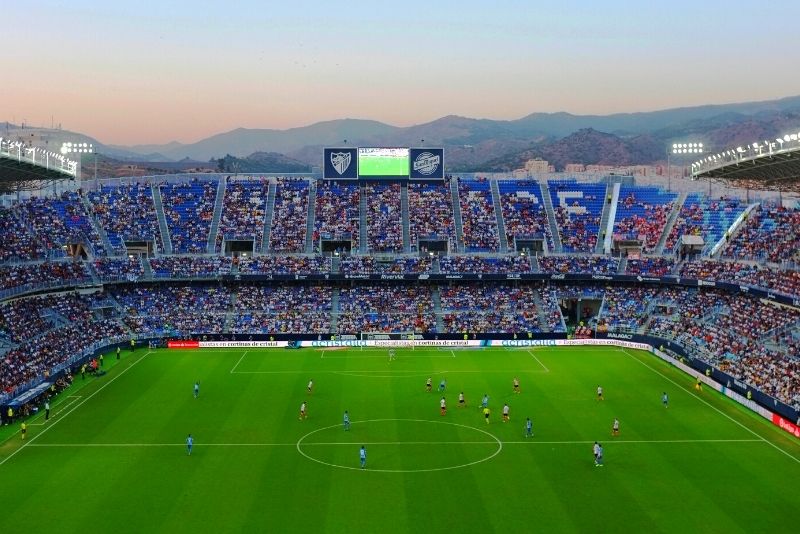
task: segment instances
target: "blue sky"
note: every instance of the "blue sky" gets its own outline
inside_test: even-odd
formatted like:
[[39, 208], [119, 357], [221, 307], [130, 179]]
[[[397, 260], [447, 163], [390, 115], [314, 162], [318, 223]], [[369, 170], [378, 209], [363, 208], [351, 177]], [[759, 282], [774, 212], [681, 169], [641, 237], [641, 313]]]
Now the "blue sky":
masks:
[[512, 120], [538, 110], [602, 114], [714, 103], [760, 100], [800, 94], [800, 69], [796, 69], [796, 21], [800, 19], [800, 2], [783, 2], [769, 10], [766, 3], [678, 1], [651, 3], [621, 1], [497, 2], [350, 2], [339, 4], [319, 1], [155, 2], [37, 1], [6, 4], [0, 14], [5, 46], [1, 62], [4, 81], [0, 85], [0, 120], [25, 119], [31, 124], [49, 124], [52, 115], [63, 127], [92, 135], [107, 143], [189, 142], [236, 127], [285, 128], [343, 117], [368, 118], [405, 126], [451, 114]]

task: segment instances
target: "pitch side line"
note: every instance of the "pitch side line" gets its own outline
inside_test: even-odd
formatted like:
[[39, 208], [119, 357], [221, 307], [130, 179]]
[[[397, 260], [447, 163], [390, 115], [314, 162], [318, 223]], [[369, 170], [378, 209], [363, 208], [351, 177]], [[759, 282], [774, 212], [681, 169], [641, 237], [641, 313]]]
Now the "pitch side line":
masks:
[[34, 441], [64, 419], [71, 413], [108, 386], [144, 359], [153, 352], [148, 351], [139, 359], [123, 370], [117, 375], [112, 378], [91, 394], [89, 395], [68, 411], [65, 415], [58, 419], [53, 421], [51, 425], [47, 426], [40, 432], [34, 436], [28, 441], [5, 458], [0, 463], [0, 467], [26, 447], [31, 445], [33, 441]]
[[[60, 409], [58, 411], [54, 411], [53, 418], [62, 412], [69, 406], [73, 404], [78, 401], [82, 397], [78, 395], [73, 395], [66, 398], [72, 398], [72, 400], [64, 403], [63, 406], [59, 405]], [[41, 423], [30, 423], [29, 426], [43, 426], [47, 423], [43, 422]], [[38, 419], [41, 417], [41, 413], [40, 416], [36, 418]]]
[[624, 349], [619, 349], [624, 353], [636, 361], [662, 377], [683, 391], [694, 397], [701, 402], [757, 437], [762, 441], [768, 444], [796, 462], [800, 464], [800, 459], [794, 456], [765, 438], [742, 423], [725, 413], [694, 393], [690, 390], [685, 388], [670, 378], [628, 352]]
[[548, 373], [550, 372], [549, 370], [539, 359], [531, 350], [527, 350], [527, 351], [541, 366], [544, 370], [544, 372]]
[[[338, 374], [387, 373], [415, 373], [419, 375], [430, 374], [468, 374], [472, 373], [491, 374], [542, 374], [548, 371], [535, 369], [531, 370], [457, 370], [450, 371], [446, 370], [430, 370], [426, 371], [410, 370], [362, 370], [344, 369], [342, 370], [330, 370], [314, 371], [315, 374]], [[231, 374], [306, 374], [310, 371], [304, 370], [293, 371], [287, 370], [279, 371], [236, 371]]]
[[233, 367], [230, 372], [232, 374], [234, 374], [235, 370], [247, 354], [250, 351], [245, 351], [240, 358]]
[[[488, 440], [482, 441], [412, 441], [378, 442], [303, 442], [301, 446], [356, 446], [361, 445], [370, 446], [425, 445], [497, 445], [498, 441]], [[28, 447], [55, 448], [130, 448], [185, 447], [186, 443], [30, 443]], [[691, 444], [714, 443], [762, 443], [763, 439], [709, 439], [679, 440], [610, 440], [609, 443], [618, 444]], [[504, 445], [524, 444], [529, 445], [585, 445], [594, 444], [592, 440], [554, 441], [541, 441], [534, 438], [524, 441], [499, 441]], [[296, 443], [194, 443], [198, 447], [271, 447], [296, 446]]]

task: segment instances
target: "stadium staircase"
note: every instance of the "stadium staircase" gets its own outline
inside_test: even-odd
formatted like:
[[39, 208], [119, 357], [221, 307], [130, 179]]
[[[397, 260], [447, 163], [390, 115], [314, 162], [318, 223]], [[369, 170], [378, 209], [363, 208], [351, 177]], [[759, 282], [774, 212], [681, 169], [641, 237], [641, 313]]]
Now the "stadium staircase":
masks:
[[164, 248], [163, 253], [166, 254], [172, 254], [172, 247], [171, 240], [164, 212], [162, 197], [160, 192], [160, 188], [156, 183], [151, 186], [152, 195], [161, 234], [162, 242]]
[[238, 294], [236, 291], [232, 291], [229, 304], [229, 307], [225, 314], [225, 317], [222, 329], [222, 333], [229, 333], [234, 323], [235, 312], [237, 308]]
[[336, 255], [331, 257], [330, 270], [330, 274], [339, 274], [341, 269], [341, 257]]
[[362, 254], [366, 254], [369, 248], [368, 246], [367, 205], [367, 198], [366, 187], [360, 185], [359, 190], [359, 250]]
[[444, 332], [444, 322], [442, 317], [441, 296], [438, 287], [432, 289], [431, 295], [434, 307], [434, 311], [436, 323], [436, 331], [442, 333]]
[[687, 197], [687, 192], [682, 192], [674, 204], [656, 248], [655, 253], [659, 255], [663, 254], [666, 242], [677, 220], [684, 203]]
[[114, 256], [114, 251], [107, 234], [105, 230], [96, 218], [93, 207], [89, 201], [86, 195], [79, 195], [80, 200], [87, 214], [88, 219], [95, 230], [100, 237], [107, 256]]
[[337, 287], [332, 290], [331, 305], [331, 320], [330, 322], [331, 332], [338, 333], [338, 321], [340, 310], [340, 289]]
[[153, 279], [153, 274], [150, 262], [145, 256], [140, 256], [140, 262], [142, 266], [145, 279]]
[[431, 267], [431, 272], [435, 274], [441, 274], [440, 262], [440, 258], [437, 254], [433, 259]]
[[262, 238], [262, 242], [258, 251], [263, 254], [268, 252], [271, 234], [272, 222], [274, 215], [274, 210], [276, 195], [277, 184], [274, 181], [269, 184], [268, 194], [266, 202], [266, 206], [264, 222], [264, 226]]
[[497, 180], [490, 180], [492, 197], [497, 224], [498, 232], [499, 236], [500, 250], [501, 253], [508, 253], [508, 242], [505, 230], [504, 220], [502, 212], [501, 197]]
[[454, 216], [456, 244], [456, 252], [464, 252], [463, 227], [462, 217], [461, 213], [458, 186], [458, 179], [451, 179], [450, 183], [452, 207]]
[[313, 240], [315, 217], [315, 207], [317, 187], [315, 180], [311, 180], [309, 186], [309, 192], [307, 216], [307, 225], [306, 236], [305, 251], [308, 253], [313, 253], [313, 249], [314, 245]]
[[617, 270], [617, 274], [624, 274], [626, 270], [627, 266], [628, 259], [627, 256], [622, 256], [620, 259]]
[[541, 271], [540, 265], [538, 261], [538, 257], [535, 255], [529, 255], [530, 262], [531, 266], [531, 272], [536, 273], [542, 272]]
[[558, 229], [551, 197], [546, 182], [541, 182], [540, 186], [543, 202], [545, 207], [553, 241], [555, 251], [550, 251], [561, 254], [563, 250]]
[[545, 312], [545, 305], [540, 295], [539, 291], [533, 291], [533, 297], [534, 303], [536, 307], [537, 314], [542, 332], [548, 332], [550, 331], [548, 318]]
[[619, 196], [620, 187], [620, 183], [616, 182], [614, 183], [608, 183], [607, 185], [603, 208], [600, 221], [595, 252], [599, 254], [610, 253], [613, 234], [613, 228]]
[[408, 189], [407, 184], [403, 183], [401, 186], [401, 209], [402, 225], [403, 247], [403, 251], [407, 253], [410, 252], [410, 217], [409, 212]]
[[758, 208], [759, 203], [754, 203], [747, 206], [741, 218], [737, 218], [723, 236], [716, 244], [712, 250], [711, 258], [715, 259], [719, 259], [727, 246], [736, 236], [742, 228], [743, 228], [751, 213]]
[[214, 254], [216, 250], [217, 235], [219, 231], [219, 226], [224, 202], [224, 198], [226, 186], [227, 178], [223, 176], [219, 179], [216, 197], [214, 210], [209, 232], [207, 244], [207, 254]]

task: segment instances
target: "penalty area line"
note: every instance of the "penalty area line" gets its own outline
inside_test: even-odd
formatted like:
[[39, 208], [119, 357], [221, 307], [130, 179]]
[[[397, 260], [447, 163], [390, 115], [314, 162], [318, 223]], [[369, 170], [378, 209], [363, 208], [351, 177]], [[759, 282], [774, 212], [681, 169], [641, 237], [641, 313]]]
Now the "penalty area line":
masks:
[[527, 351], [539, 364], [544, 370], [544, 372], [548, 373], [550, 372], [549, 370], [539, 359], [531, 350], [527, 350]]
[[75, 410], [81, 406], [116, 380], [147, 357], [151, 352], [149, 351], [140, 358], [131, 364], [92, 393], [79, 402], [72, 408], [65, 413], [61, 418], [54, 420], [52, 424], [47, 426], [42, 430], [0, 462], [0, 467], [25, 448], [31, 446], [32, 442], [44, 434], [54, 426], [63, 420]]
[[762, 436], [739, 421], [730, 416], [708, 402], [690, 390], [682, 386], [658, 370], [638, 358], [624, 349], [620, 349], [623, 353], [662, 377], [686, 393], [695, 398], [715, 411], [746, 430], [750, 433], [796, 462], [800, 463], [799, 459], [773, 443]]
[[234, 374], [235, 370], [247, 354], [250, 351], [245, 351], [233, 367], [230, 372], [230, 374]]

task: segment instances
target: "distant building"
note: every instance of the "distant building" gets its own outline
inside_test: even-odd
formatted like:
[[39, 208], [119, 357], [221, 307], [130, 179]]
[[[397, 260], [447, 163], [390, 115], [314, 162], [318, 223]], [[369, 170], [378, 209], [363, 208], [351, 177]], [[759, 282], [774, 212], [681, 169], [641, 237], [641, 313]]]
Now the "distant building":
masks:
[[547, 161], [540, 158], [527, 160], [524, 166], [524, 170], [529, 174], [543, 174], [555, 171], [553, 168]]
[[585, 165], [578, 163], [567, 163], [563, 172], [568, 173], [582, 173], [586, 171]]

